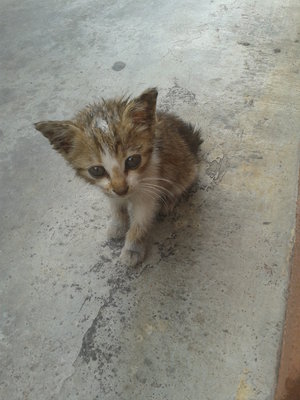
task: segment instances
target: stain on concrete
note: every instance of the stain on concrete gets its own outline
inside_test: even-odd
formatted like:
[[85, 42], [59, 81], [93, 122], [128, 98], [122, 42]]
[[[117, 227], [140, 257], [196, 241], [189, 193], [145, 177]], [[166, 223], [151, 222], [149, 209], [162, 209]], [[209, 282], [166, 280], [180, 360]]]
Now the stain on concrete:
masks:
[[242, 42], [238, 42], [238, 44], [246, 47], [250, 46], [250, 43], [249, 42], [245, 42], [241, 41]]
[[242, 377], [239, 384], [236, 395], [235, 400], [249, 400], [252, 398], [253, 392], [250, 385], [246, 382], [245, 377]]
[[114, 63], [112, 67], [113, 70], [116, 71], [120, 71], [124, 69], [126, 65], [125, 63], [121, 61], [118, 61]]
[[98, 273], [105, 268], [105, 266], [112, 262], [112, 259], [103, 255], [101, 255], [100, 258], [101, 260], [91, 267], [90, 272], [98, 272]]

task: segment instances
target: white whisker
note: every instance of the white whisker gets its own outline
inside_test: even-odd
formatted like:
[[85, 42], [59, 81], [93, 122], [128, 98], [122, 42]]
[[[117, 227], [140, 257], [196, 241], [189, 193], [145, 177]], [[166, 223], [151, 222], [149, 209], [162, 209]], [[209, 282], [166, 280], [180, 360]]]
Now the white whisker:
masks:
[[184, 192], [185, 190], [186, 192], [186, 187], [182, 185], [177, 183], [177, 182], [169, 180], [170, 179], [155, 177], [147, 177], [142, 179], [141, 182], [144, 181], [160, 181], [168, 183], [173, 186], [176, 187]]
[[156, 197], [155, 193], [153, 193], [150, 191], [146, 190], [142, 190], [141, 193], [149, 196], [152, 200], [156, 200], [157, 199], [157, 195]]
[[161, 189], [163, 188], [159, 188], [155, 186], [147, 184], [142, 185], [152, 191], [156, 192], [158, 194], [163, 197], [166, 197], [166, 199], [169, 195], [169, 193], [163, 190]]
[[160, 191], [156, 188], [146, 185], [142, 185], [140, 186], [142, 190], [142, 191], [149, 194], [154, 195], [156, 199], [161, 200], [166, 206], [167, 204], [165, 194]]
[[163, 186], [150, 183], [143, 183], [143, 184], [148, 186], [150, 189], [150, 187], [154, 189], [155, 187], [158, 190], [163, 192], [171, 197], [176, 197], [176, 195], [169, 190]]

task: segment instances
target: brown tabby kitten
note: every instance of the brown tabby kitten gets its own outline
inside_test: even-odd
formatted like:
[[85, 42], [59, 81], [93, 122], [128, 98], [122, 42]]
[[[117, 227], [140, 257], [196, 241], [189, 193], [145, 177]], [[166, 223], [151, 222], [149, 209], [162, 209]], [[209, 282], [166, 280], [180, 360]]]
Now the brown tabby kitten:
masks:
[[132, 266], [142, 261], [145, 256], [147, 234], [157, 212], [162, 211], [166, 213], [171, 211], [181, 194], [189, 188], [196, 179], [199, 149], [202, 142], [200, 132], [173, 115], [156, 111], [157, 90], [153, 88], [144, 92], [137, 98], [102, 101], [98, 104], [90, 105], [77, 114], [74, 119], [63, 121], [48, 121], [36, 123], [35, 127], [46, 137], [57, 151], [68, 161], [78, 174], [90, 183], [99, 186], [109, 198], [112, 212], [112, 220], [108, 229], [108, 238], [119, 239], [126, 235], [125, 244], [121, 253], [121, 259], [124, 264]]

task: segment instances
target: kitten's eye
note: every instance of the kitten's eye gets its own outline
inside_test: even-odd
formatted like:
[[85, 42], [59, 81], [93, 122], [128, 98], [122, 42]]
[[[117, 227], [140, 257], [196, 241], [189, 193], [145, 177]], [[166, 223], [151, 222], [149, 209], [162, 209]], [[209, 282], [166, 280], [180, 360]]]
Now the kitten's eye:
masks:
[[131, 156], [126, 159], [125, 164], [126, 169], [131, 169], [131, 170], [135, 169], [140, 165], [141, 161], [141, 156], [137, 154], [138, 155], [135, 155]]
[[102, 176], [106, 175], [106, 171], [103, 166], [93, 166], [88, 169], [89, 174], [93, 177], [96, 178], [104, 177]]

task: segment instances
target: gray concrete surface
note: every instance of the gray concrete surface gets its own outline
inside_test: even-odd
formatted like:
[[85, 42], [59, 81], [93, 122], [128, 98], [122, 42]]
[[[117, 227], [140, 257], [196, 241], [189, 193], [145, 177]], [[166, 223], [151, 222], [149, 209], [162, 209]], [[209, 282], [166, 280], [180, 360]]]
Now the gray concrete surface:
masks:
[[[271, 400], [275, 386], [293, 239], [299, 148], [300, 115], [299, 111], [300, 7], [298, 0], [210, 0], [136, 1], [80, 0], [74, 1], [0, 0], [1, 227], [0, 398], [6, 400], [90, 399], [113, 400]], [[100, 97], [139, 92], [149, 86], [158, 86], [160, 107], [169, 110], [202, 127], [204, 136], [203, 159], [197, 188], [176, 210], [173, 216], [157, 223], [152, 235], [152, 245], [147, 260], [137, 269], [123, 268], [118, 261], [120, 249], [106, 243], [105, 228], [110, 214], [102, 194], [81, 182], [32, 125], [36, 120], [68, 118], [83, 105]]]

